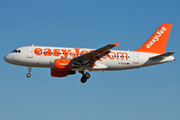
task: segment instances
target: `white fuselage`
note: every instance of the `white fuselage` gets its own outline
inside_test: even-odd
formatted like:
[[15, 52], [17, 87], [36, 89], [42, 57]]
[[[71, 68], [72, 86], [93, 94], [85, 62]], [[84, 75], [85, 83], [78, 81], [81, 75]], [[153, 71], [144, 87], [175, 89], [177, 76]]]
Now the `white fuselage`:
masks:
[[[91, 51], [95, 49], [75, 48], [55, 47], [32, 46], [27, 46], [25, 47], [21, 47], [17, 49], [11, 53], [5, 56], [4, 58], [6, 62], [17, 65], [35, 67], [41, 67], [54, 68], [54, 60], [57, 59], [68, 59], [72, 60], [73, 58]], [[82, 71], [86, 69], [90, 71], [105, 70], [120, 70], [136, 68], [152, 65], [158, 64], [175, 60], [176, 59], [172, 56], [167, 57], [163, 59], [154, 60], [148, 59], [151, 57], [159, 55], [160, 54], [158, 54], [143, 52], [127, 51], [111, 50], [111, 52], [108, 56], [104, 56], [101, 60], [98, 60], [95, 62], [96, 66], [87, 68], [85, 65], [80, 68], [73, 69], [73, 70]]]

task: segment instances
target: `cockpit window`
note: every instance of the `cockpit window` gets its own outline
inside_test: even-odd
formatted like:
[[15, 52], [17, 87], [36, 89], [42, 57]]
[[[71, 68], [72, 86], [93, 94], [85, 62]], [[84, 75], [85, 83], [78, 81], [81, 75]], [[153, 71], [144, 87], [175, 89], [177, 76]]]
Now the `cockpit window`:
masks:
[[21, 53], [21, 50], [14, 50], [10, 53]]

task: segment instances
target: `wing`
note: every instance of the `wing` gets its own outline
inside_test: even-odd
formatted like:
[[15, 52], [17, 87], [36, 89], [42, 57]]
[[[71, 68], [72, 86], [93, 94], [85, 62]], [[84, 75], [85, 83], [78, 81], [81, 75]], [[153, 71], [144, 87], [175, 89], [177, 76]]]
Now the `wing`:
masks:
[[97, 49], [93, 51], [82, 55], [77, 57], [73, 58], [74, 61], [76, 61], [81, 64], [88, 64], [94, 66], [94, 65], [96, 66], [95, 62], [98, 61], [96, 60], [102, 61], [101, 58], [106, 55], [110, 53], [111, 52], [110, 49], [116, 46], [118, 47], [118, 45], [120, 42], [113, 44], [109, 44], [101, 48]]

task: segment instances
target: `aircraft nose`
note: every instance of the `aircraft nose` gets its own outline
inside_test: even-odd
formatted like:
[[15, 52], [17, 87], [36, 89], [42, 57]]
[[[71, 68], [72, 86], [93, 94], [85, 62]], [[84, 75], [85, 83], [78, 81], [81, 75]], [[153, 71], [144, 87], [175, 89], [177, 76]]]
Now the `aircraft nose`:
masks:
[[5, 57], [4, 55], [4, 60], [9, 63], [9, 62], [11, 58], [9, 54], [8, 53]]

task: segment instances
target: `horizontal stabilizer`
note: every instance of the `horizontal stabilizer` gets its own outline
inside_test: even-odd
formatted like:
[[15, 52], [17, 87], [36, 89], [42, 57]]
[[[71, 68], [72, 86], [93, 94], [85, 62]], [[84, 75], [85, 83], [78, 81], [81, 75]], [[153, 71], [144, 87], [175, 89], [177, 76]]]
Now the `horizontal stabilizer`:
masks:
[[149, 59], [160, 59], [168, 57], [175, 53], [176, 52], [170, 52], [163, 54], [152, 57]]

